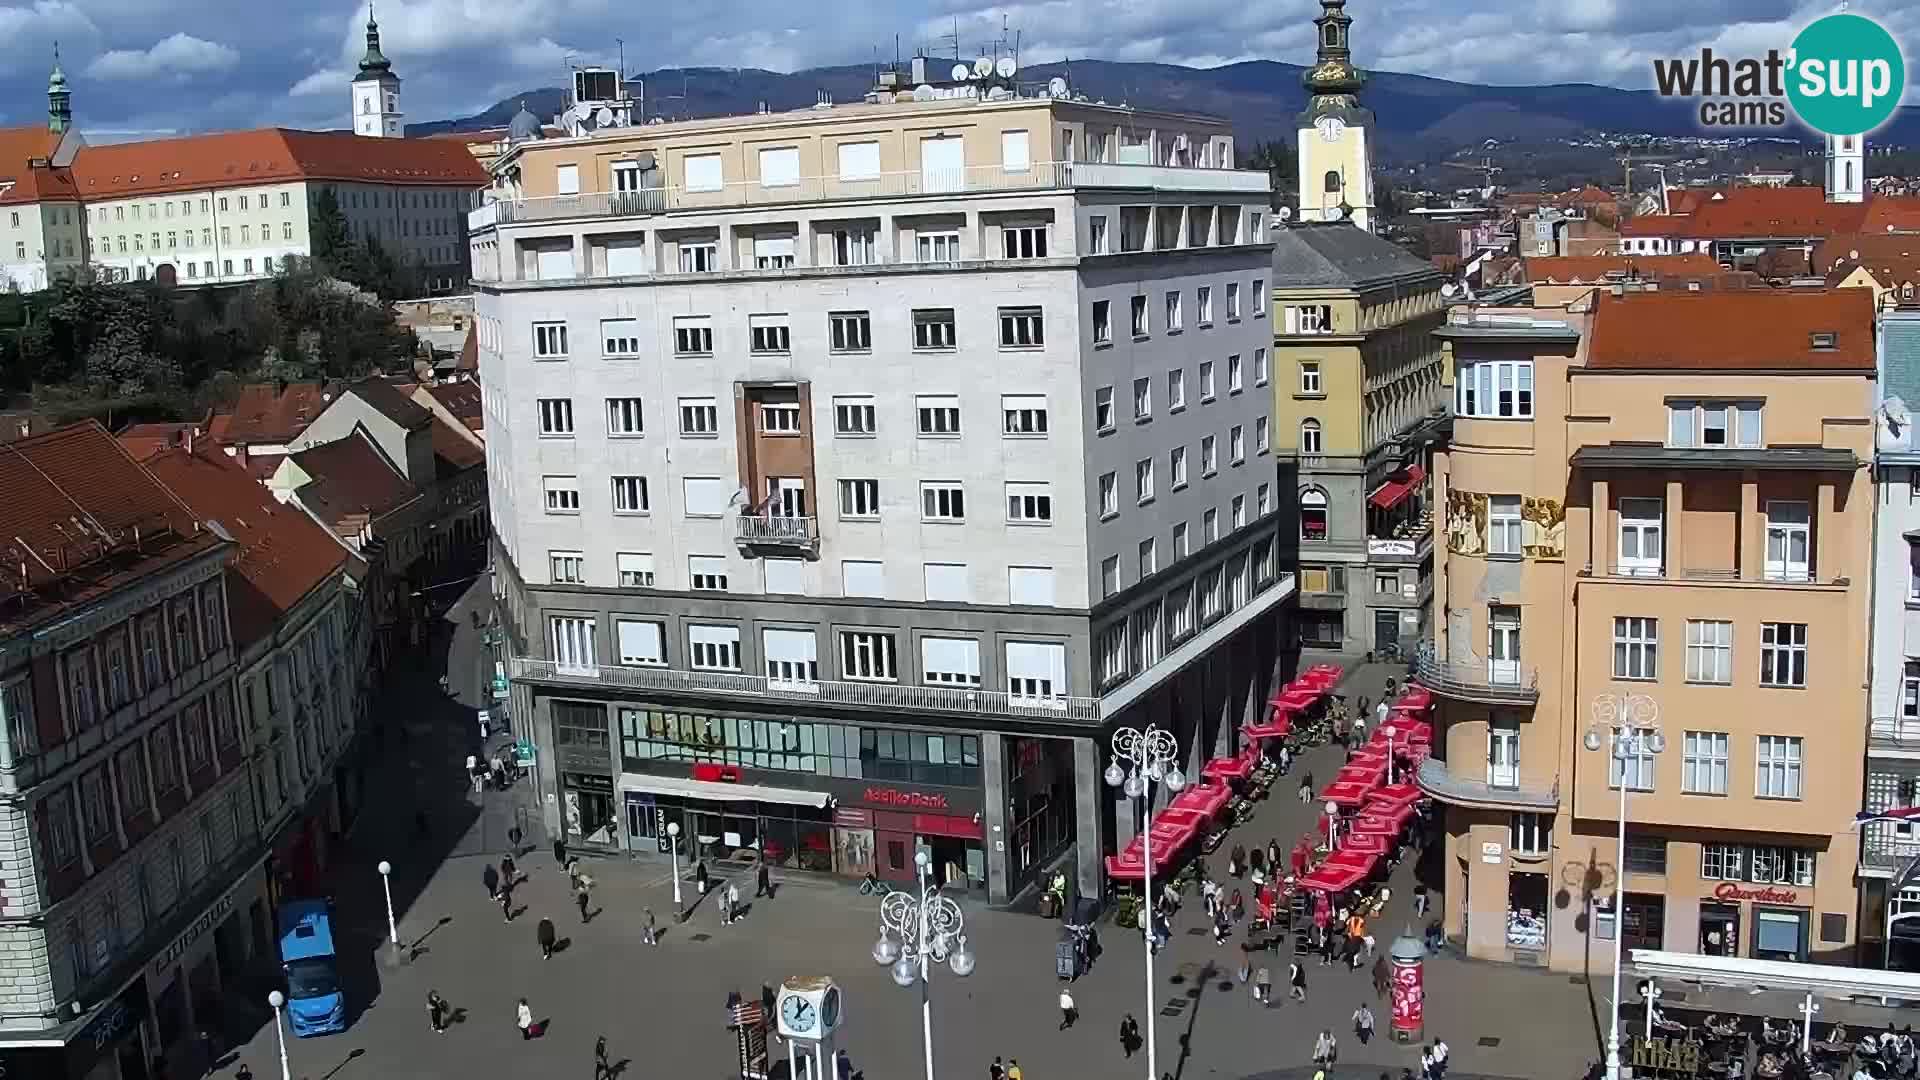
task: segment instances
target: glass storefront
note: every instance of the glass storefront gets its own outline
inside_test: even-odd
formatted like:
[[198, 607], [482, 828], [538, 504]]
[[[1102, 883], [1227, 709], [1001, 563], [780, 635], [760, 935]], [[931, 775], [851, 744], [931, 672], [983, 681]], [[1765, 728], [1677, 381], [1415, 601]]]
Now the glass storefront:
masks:
[[1007, 832], [1010, 839], [1009, 894], [1016, 893], [1075, 840], [1076, 796], [1073, 780], [1073, 743], [1069, 739], [1006, 737], [1006, 788], [1009, 800]]
[[818, 872], [836, 872], [832, 810], [770, 802], [714, 801], [673, 795], [626, 791], [624, 795], [629, 847], [637, 851], [659, 852], [671, 850], [667, 826], [675, 821], [681, 825], [680, 850], [683, 860], [765, 860], [769, 865]]
[[[720, 765], [830, 777], [969, 787], [979, 785], [980, 740], [976, 735], [914, 729], [883, 728], [801, 720], [709, 714], [653, 708], [618, 707], [621, 756], [631, 762], [661, 761]], [[631, 771], [642, 771], [644, 765], [628, 765]]]

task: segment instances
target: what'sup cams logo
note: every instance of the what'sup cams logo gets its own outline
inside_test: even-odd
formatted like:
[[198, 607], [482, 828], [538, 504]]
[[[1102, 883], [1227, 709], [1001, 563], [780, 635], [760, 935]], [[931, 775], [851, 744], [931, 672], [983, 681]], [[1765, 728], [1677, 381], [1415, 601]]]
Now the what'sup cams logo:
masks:
[[1905, 65], [1900, 45], [1878, 21], [1846, 12], [1820, 18], [1803, 28], [1786, 51], [1769, 50], [1763, 58], [1728, 58], [1704, 48], [1699, 56], [1654, 60], [1655, 90], [1660, 97], [1696, 99], [1700, 125], [1712, 128], [1786, 127], [1790, 110], [1803, 124], [1822, 134], [1840, 136], [1868, 134], [1891, 117], [1905, 93]]

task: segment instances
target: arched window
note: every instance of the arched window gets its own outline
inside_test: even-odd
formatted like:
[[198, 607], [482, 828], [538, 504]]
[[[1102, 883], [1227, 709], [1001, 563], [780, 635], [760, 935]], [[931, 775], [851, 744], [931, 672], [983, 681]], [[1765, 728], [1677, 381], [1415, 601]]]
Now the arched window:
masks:
[[1319, 455], [1323, 453], [1322, 427], [1319, 421], [1313, 418], [1306, 418], [1301, 421], [1299, 432], [1300, 454], [1305, 455]]
[[1339, 25], [1335, 22], [1330, 21], [1324, 26], [1323, 33], [1324, 44], [1329, 47], [1337, 47], [1339, 43]]
[[1854, 167], [1852, 162], [1846, 162], [1843, 166], [1843, 172], [1844, 178], [1841, 190], [1850, 192], [1854, 186]]
[[1852, 152], [1852, 137], [1848, 136], [1843, 136], [1840, 141], [1840, 148], [1842, 152]]
[[1342, 188], [1340, 173], [1336, 170], [1329, 170], [1325, 173], [1324, 182], [1324, 191], [1331, 194], [1339, 194]]
[[1327, 539], [1328, 499], [1326, 492], [1318, 487], [1308, 487], [1301, 491], [1299, 497], [1301, 532], [1302, 539], [1309, 541], [1323, 541]]

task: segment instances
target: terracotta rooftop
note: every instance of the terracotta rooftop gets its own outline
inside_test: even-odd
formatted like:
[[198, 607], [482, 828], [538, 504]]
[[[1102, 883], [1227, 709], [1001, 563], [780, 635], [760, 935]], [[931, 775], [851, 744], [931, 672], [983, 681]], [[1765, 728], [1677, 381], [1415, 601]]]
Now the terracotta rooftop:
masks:
[[1862, 234], [1845, 234], [1832, 237], [1817, 246], [1812, 255], [1813, 272], [1826, 274], [1843, 262], [1868, 266], [1877, 273], [1909, 273], [1920, 256], [1920, 234], [1867, 232]]
[[44, 124], [0, 128], [0, 182], [11, 185], [0, 194], [0, 205], [34, 202], [46, 198], [73, 197], [72, 181], [64, 169], [54, 169], [49, 166], [33, 167], [30, 160], [50, 158], [58, 147], [61, 135], [48, 131]]
[[100, 597], [114, 588], [217, 547], [223, 541], [198, 523], [190, 509], [137, 464], [101, 425], [91, 420], [0, 446], [0, 560], [0, 633], [17, 632]]
[[1608, 293], [1599, 294], [1589, 339], [1588, 368], [1635, 370], [1734, 370], [1875, 371], [1873, 292], [1866, 289], [1798, 291], [1760, 289], [1743, 291]]
[[432, 444], [436, 459], [436, 475], [443, 480], [475, 467], [484, 466], [486, 458], [484, 447], [475, 444], [473, 437], [454, 428], [437, 415], [433, 415]]
[[1859, 230], [1869, 211], [1869, 203], [1828, 203], [1823, 188], [1810, 186], [1738, 187], [1704, 196], [1687, 214], [1646, 215], [1621, 224], [1622, 236], [1668, 236], [1710, 239], [1825, 236]]
[[324, 180], [400, 185], [478, 187], [488, 184], [488, 175], [461, 143], [443, 140], [366, 138], [347, 132], [322, 132], [269, 128], [84, 147], [76, 156], [71, 169], [80, 198], [90, 200], [301, 180]]
[[[221, 444], [284, 444], [297, 437], [325, 407], [337, 391], [337, 386], [318, 383], [291, 383], [282, 388], [274, 383], [256, 383], [244, 385], [234, 407], [217, 417], [210, 427], [210, 435]], [[222, 426], [218, 421], [223, 417], [228, 421]]]
[[443, 383], [427, 387], [427, 391], [440, 406], [472, 430], [478, 431], [483, 429], [483, 399], [479, 384], [472, 382]]
[[381, 516], [418, 497], [418, 491], [361, 429], [346, 437], [292, 454], [290, 458], [312, 481], [298, 489], [297, 496], [315, 516], [331, 525], [337, 534], [345, 535], [358, 530], [346, 527], [346, 522]]
[[324, 528], [297, 506], [281, 504], [272, 493], [217, 449], [198, 449], [190, 455], [183, 447], [164, 450], [146, 463], [149, 471], [203, 519], [216, 524], [236, 541], [240, 548], [227, 567], [229, 615], [235, 640], [243, 645], [271, 634], [275, 623], [315, 589], [339, 576], [353, 556]]
[[432, 418], [432, 413], [414, 401], [395, 384], [377, 375], [350, 384], [346, 389], [404, 430], [413, 430], [426, 425]]
[[1527, 281], [1531, 283], [1598, 283], [1606, 280], [1608, 275], [1631, 276], [1643, 279], [1718, 274], [1721, 268], [1711, 256], [1703, 252], [1671, 255], [1620, 255], [1541, 257], [1528, 257], [1523, 260]]
[[195, 438], [204, 434], [203, 425], [196, 423], [148, 423], [131, 425], [116, 434], [116, 438], [135, 460], [143, 462], [171, 447], [183, 445], [190, 432]]

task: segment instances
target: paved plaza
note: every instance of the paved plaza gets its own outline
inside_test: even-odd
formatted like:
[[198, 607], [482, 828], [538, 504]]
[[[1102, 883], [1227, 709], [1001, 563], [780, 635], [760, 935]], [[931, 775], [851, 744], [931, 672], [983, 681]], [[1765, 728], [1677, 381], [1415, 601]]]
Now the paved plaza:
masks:
[[[853, 1068], [876, 1080], [921, 1076], [919, 993], [898, 988], [871, 958], [878, 901], [837, 880], [791, 879], [732, 926], [722, 926], [713, 901], [695, 904], [691, 883], [684, 887], [692, 914], [652, 948], [641, 939], [644, 909], [672, 923], [671, 871], [667, 859], [595, 860], [592, 920], [583, 925], [546, 844], [522, 859], [515, 920], [507, 925], [481, 883], [482, 866], [502, 853], [518, 793], [471, 794], [459, 768], [476, 737], [469, 708], [440, 699], [423, 677], [424, 689], [395, 703], [408, 717], [409, 739], [394, 748], [350, 851], [334, 871], [350, 988], [360, 1013], [344, 1034], [290, 1041], [291, 1076], [308, 1080], [404, 1077], [595, 1077], [594, 1044], [604, 1035], [619, 1076], [719, 1079], [737, 1074], [723, 1005], [732, 990], [750, 996], [790, 975], [832, 974], [845, 990], [847, 1017], [840, 1042]], [[1384, 1036], [1391, 1010], [1373, 997], [1368, 972], [1309, 967], [1309, 1001], [1262, 1008], [1236, 979], [1238, 946], [1214, 947], [1196, 903], [1189, 904], [1158, 964], [1151, 1010], [1146, 1002], [1139, 938], [1105, 928], [1103, 956], [1072, 988], [1081, 1014], [1075, 1028], [1060, 1032], [1053, 958], [1059, 923], [967, 903], [966, 928], [979, 968], [966, 980], [938, 968], [931, 988], [937, 1068], [951, 1075], [981, 1077], [995, 1054], [1019, 1061], [1027, 1078], [1137, 1076], [1145, 1070], [1144, 1052], [1128, 1060], [1116, 1035], [1123, 1015], [1158, 1024], [1160, 1071], [1176, 1078], [1281, 1076], [1307, 1065], [1315, 1033], [1329, 1027], [1342, 1038], [1338, 1076], [1370, 1077], [1416, 1063], [1419, 1048], [1355, 1041], [1348, 1017], [1362, 1000], [1372, 1003]], [[1597, 1054], [1587, 990], [1560, 976], [1440, 957], [1428, 965], [1428, 1038], [1444, 1037], [1453, 1049], [1454, 1076], [1572, 1078]], [[1295, 773], [1235, 836], [1250, 844], [1276, 836], [1284, 846], [1311, 825], [1313, 810], [1294, 800]], [[395, 967], [385, 959], [386, 922], [373, 862], [395, 861], [400, 939], [416, 948], [412, 961]], [[230, 1077], [244, 1061], [261, 1080], [277, 1075], [277, 1049], [269, 1019], [217, 1071]], [[1394, 912], [1379, 924], [1383, 942], [1411, 923], [1409, 867], [1401, 867]], [[545, 1038], [524, 1042], [514, 1025], [514, 1005], [521, 996], [551, 1025]], [[442, 1036], [431, 1032], [424, 1001], [433, 988], [449, 999], [458, 1021]], [[451, 655], [456, 687], [478, 679], [479, 663], [462, 629]], [[565, 947], [543, 961], [534, 934], [541, 916], [554, 920]], [[432, 842], [408, 841], [416, 800], [431, 807]], [[1320, 778], [1336, 771], [1336, 751], [1320, 750], [1305, 763]], [[1268, 953], [1277, 981], [1284, 981], [1286, 957]]]

